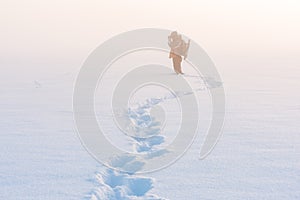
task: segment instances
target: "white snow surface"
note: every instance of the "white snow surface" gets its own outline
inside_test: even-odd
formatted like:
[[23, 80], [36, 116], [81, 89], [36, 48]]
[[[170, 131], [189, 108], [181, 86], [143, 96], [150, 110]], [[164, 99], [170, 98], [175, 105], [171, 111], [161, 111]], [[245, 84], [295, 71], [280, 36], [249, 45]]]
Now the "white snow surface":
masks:
[[[43, 74], [33, 78], [26, 77], [17, 81], [7, 78], [1, 79], [0, 118], [0, 199], [11, 200], [18, 200], [41, 199], [46, 200], [85, 199], [100, 200], [113, 199], [181, 199], [226, 200], [255, 199], [278, 200], [300, 200], [300, 111], [300, 93], [300, 72], [294, 67], [289, 67], [285, 70], [269, 67], [263, 71], [248, 69], [223, 74], [223, 84], [226, 90], [226, 119], [222, 136], [213, 152], [205, 160], [199, 160], [200, 148], [206, 133], [205, 127], [200, 130], [196, 139], [185, 155], [172, 165], [159, 171], [141, 175], [124, 173], [107, 168], [92, 158], [82, 146], [75, 129], [72, 111], [72, 97], [73, 85], [77, 72], [64, 74], [60, 73], [47, 75]], [[160, 136], [159, 132], [152, 132], [156, 138], [150, 141], [130, 141], [137, 152], [144, 151], [148, 152], [153, 148], [159, 149], [159, 145], [168, 139], [164, 136]], [[116, 165], [124, 167], [124, 157], [111, 161]], [[203, 111], [204, 114], [200, 116], [202, 123], [207, 124], [207, 111]], [[134, 117], [134, 120], [142, 119], [142, 123], [147, 121], [147, 116], [141, 115], [145, 118]], [[186, 76], [191, 82], [197, 79]], [[199, 91], [201, 100], [201, 95], [205, 91]]]

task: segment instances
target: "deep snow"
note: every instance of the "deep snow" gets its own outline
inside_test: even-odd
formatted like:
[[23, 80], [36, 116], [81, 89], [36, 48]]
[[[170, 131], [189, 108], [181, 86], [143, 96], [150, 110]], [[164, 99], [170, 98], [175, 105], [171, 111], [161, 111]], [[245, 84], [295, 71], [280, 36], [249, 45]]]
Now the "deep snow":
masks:
[[[0, 199], [13, 200], [20, 199], [24, 200], [29, 199], [104, 199], [112, 196], [119, 197], [123, 195], [125, 199], [157, 199], [161, 198], [172, 199], [245, 199], [296, 200], [300, 199], [300, 128], [299, 81], [300, 77], [299, 70], [295, 67], [288, 67], [284, 70], [265, 66], [264, 70], [240, 69], [223, 73], [223, 78], [227, 101], [227, 112], [223, 135], [213, 152], [205, 160], [199, 160], [199, 151], [205, 135], [205, 128], [201, 129], [196, 139], [191, 147], [182, 158], [172, 165], [159, 171], [142, 175], [123, 174], [106, 168], [92, 158], [83, 148], [77, 136], [74, 126], [71, 103], [72, 99], [72, 88], [76, 73], [50, 75], [40, 74], [35, 79], [31, 78], [14, 81], [8, 78], [1, 80], [0, 114], [1, 118], [0, 151]], [[142, 146], [135, 146], [137, 151], [149, 150], [141, 142]], [[204, 109], [201, 119], [204, 125], [208, 120]]]

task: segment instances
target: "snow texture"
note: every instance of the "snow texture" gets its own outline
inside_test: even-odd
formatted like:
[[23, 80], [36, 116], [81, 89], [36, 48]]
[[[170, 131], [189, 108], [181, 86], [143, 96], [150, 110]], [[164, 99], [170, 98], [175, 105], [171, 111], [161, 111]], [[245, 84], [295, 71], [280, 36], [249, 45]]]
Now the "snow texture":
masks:
[[[231, 69], [223, 69], [222, 77], [226, 91], [226, 118], [223, 135], [213, 152], [204, 160], [198, 160], [200, 148], [206, 133], [204, 129], [200, 129], [199, 135], [187, 153], [173, 165], [165, 169], [150, 174], [145, 177], [134, 174], [125, 174], [110, 170], [105, 168], [91, 157], [82, 146], [75, 130], [74, 126], [71, 102], [73, 85], [77, 72], [73, 74], [60, 74], [47, 71], [36, 74], [24, 75], [17, 80], [12, 76], [5, 75], [1, 78], [0, 119], [1, 126], [0, 139], [0, 199], [11, 200], [30, 200], [41, 199], [45, 200], [112, 199], [159, 199], [163, 197], [169, 199], [209, 200], [213, 199], [224, 200], [256, 199], [273, 200], [300, 200], [300, 140], [299, 127], [300, 113], [299, 94], [300, 87], [299, 82], [300, 78], [299, 67], [290, 65], [285, 62], [281, 68], [272, 64], [265, 66], [260, 65], [236, 66]], [[140, 151], [159, 148], [165, 138], [159, 137], [152, 132], [155, 138], [149, 141], [135, 140], [136, 151]], [[135, 166], [138, 171], [141, 164], [132, 163], [132, 157], [126, 156], [111, 161], [115, 167], [130, 167]], [[147, 125], [153, 124], [153, 131], [157, 126], [156, 121], [148, 122], [149, 116], [136, 112], [130, 112], [132, 119], [142, 126], [145, 121]], [[201, 112], [201, 123], [205, 124], [207, 116]], [[207, 80], [211, 84], [217, 87], [218, 83]], [[205, 101], [201, 98], [201, 105]]]
[[[151, 178], [139, 176], [132, 173], [127, 173], [116, 170], [104, 168], [102, 171], [97, 173], [96, 176], [97, 185], [95, 190], [91, 193], [91, 200], [117, 200], [121, 199], [128, 200], [136, 200], [140, 199], [151, 200], [163, 200], [164, 198], [148, 193], [153, 187], [154, 180]], [[158, 156], [168, 152], [158, 148], [160, 144], [164, 143], [165, 138], [159, 135], [160, 133], [160, 128], [156, 127], [161, 124], [151, 116], [150, 111], [153, 106], [158, 104], [164, 100], [162, 99], [148, 99], [145, 103], [134, 108], [128, 108], [128, 109], [124, 116], [128, 118], [131, 121], [132, 129], [135, 130], [136, 135], [132, 136], [128, 135], [133, 141], [132, 145], [135, 147], [136, 152], [141, 153], [147, 153], [147, 158], [150, 159], [154, 156]], [[138, 171], [143, 166], [143, 162], [139, 161], [136, 161], [131, 154], [112, 158], [110, 165], [115, 168], [123, 170]]]

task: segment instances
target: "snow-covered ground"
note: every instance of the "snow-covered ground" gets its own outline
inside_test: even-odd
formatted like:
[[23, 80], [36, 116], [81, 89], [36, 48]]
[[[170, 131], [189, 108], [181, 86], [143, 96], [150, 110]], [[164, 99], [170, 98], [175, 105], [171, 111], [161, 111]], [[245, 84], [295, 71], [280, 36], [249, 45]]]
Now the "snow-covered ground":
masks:
[[[300, 73], [296, 67], [288, 66], [285, 69], [267, 66], [262, 67], [237, 69], [230, 71], [222, 70], [222, 76], [226, 93], [226, 118], [222, 137], [213, 152], [204, 160], [199, 160], [199, 156], [201, 145], [205, 136], [209, 110], [204, 110], [200, 118], [204, 124], [192, 146], [181, 159], [170, 166], [161, 170], [146, 174], [127, 174], [110, 170], [93, 159], [82, 146], [75, 129], [72, 111], [72, 93], [77, 71], [64, 74], [58, 72], [54, 74], [40, 73], [34, 78], [26, 76], [22, 79], [14, 80], [6, 77], [1, 80], [0, 91], [0, 199], [11, 200], [46, 199], [93, 199], [203, 199], [207, 200], [224, 199], [245, 199], [296, 200], [300, 199], [300, 123], [299, 85]], [[135, 143], [135, 150], [140, 151], [146, 150], [145, 143]], [[207, 96], [207, 91], [198, 91], [199, 98]], [[191, 81], [196, 80], [191, 77], [187, 77]], [[140, 119], [134, 116], [134, 120]]]

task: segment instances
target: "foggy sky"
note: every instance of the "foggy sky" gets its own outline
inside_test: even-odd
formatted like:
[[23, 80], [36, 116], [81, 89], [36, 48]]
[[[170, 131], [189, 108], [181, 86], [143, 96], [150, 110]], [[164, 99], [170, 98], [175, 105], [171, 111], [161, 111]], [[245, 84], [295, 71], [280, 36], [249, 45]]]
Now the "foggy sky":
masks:
[[108, 1], [102, 1], [46, 0], [42, 1], [34, 0], [23, 1], [9, 0], [1, 0], [0, 13], [0, 61], [1, 77], [5, 74], [40, 72], [60, 71], [65, 72], [79, 68], [90, 52], [104, 41], [115, 35], [129, 30], [148, 27], [161, 28], [175, 30], [188, 36], [204, 47], [222, 71], [228, 68], [241, 67], [260, 64], [273, 64], [278, 67], [284, 67], [284, 65], [299, 65], [300, 39], [300, 2], [296, 0], [285, 0], [277, 1], [267, 0], [261, 1], [257, 0], [247, 1], [236, 0], [224, 1], [182, 1], [160, 0], [148, 1], [144, 0]]

